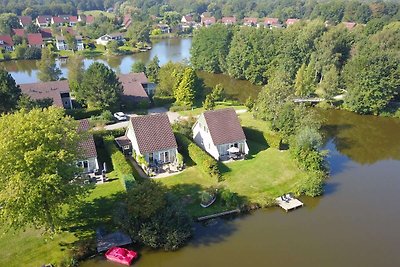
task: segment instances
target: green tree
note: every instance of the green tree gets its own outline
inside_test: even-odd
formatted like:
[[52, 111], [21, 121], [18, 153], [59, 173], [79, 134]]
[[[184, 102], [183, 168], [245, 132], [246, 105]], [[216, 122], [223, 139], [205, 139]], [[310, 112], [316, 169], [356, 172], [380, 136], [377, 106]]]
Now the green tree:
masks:
[[119, 45], [117, 41], [110, 41], [107, 45], [107, 51], [108, 49], [109, 53], [114, 54], [118, 54], [119, 50]]
[[206, 97], [204, 102], [203, 103], [203, 108], [206, 110], [213, 110], [215, 107], [215, 100], [213, 95], [212, 94], [208, 94]]
[[400, 87], [400, 58], [397, 52], [382, 51], [378, 49], [366, 49], [355, 56], [346, 66], [344, 70], [344, 76], [346, 87], [348, 92], [345, 98], [345, 105], [349, 110], [364, 114], [378, 114], [385, 109], [391, 99], [397, 94]]
[[123, 90], [122, 86], [117, 77], [114, 71], [103, 64], [98, 62], [94, 62], [85, 72], [82, 81], [81, 85], [76, 93], [78, 100], [82, 101], [86, 101], [89, 107], [96, 107], [100, 108], [104, 110], [109, 109], [115, 107], [118, 103]]
[[156, 83], [158, 82], [158, 76], [160, 68], [159, 64], [159, 60], [157, 56], [153, 56], [155, 57], [147, 64], [146, 69], [146, 74], [149, 80]]
[[137, 60], [139, 61], [136, 61], [132, 64], [131, 69], [132, 72], [137, 73], [146, 72], [146, 67], [145, 63], [141, 60]]
[[2, 69], [0, 69], [0, 114], [5, 112], [9, 112], [13, 110], [17, 105], [18, 99], [19, 99], [21, 95], [21, 91], [19, 87], [16, 83], [12, 76], [6, 70]]
[[77, 50], [77, 43], [75, 38], [76, 37], [69, 33], [65, 33], [67, 34], [64, 34], [65, 39], [68, 49], [73, 51]]
[[83, 76], [85, 72], [84, 66], [83, 57], [78, 55], [74, 55], [74, 56], [69, 58], [68, 61], [68, 79], [70, 88], [72, 92], [75, 92], [79, 91], [79, 86], [81, 86], [83, 80]]
[[177, 84], [179, 79], [180, 74], [183, 73], [186, 66], [182, 63], [178, 62], [175, 63], [170, 61], [169, 62], [162, 66], [160, 68], [158, 75], [158, 82], [157, 86], [156, 95], [163, 96], [172, 96], [173, 94], [174, 88]]
[[128, 29], [126, 35], [127, 37], [131, 39], [132, 42], [136, 43], [141, 42], [145, 42], [150, 43], [150, 32], [151, 28], [147, 22], [141, 21], [134, 21]]
[[19, 59], [24, 59], [27, 48], [27, 46], [23, 44], [22, 44], [15, 46], [15, 50], [14, 50], [16, 58]]
[[194, 70], [194, 69], [190, 68], [186, 68], [184, 72], [181, 80], [178, 85], [174, 91], [174, 96], [176, 100], [175, 103], [178, 106], [180, 106], [188, 108], [192, 107], [194, 104], [195, 97], [197, 88], [196, 89], [198, 82], [198, 78]]
[[21, 28], [18, 17], [14, 14], [10, 13], [2, 13], [4, 14], [0, 14], [0, 34], [7, 34], [7, 35], [12, 33], [12, 29], [16, 29]]
[[183, 207], [179, 205], [179, 201], [167, 192], [166, 188], [159, 183], [149, 180], [145, 180], [137, 184], [127, 192], [127, 206], [125, 212], [118, 212], [122, 217], [117, 222], [139, 242], [152, 248], [162, 248], [165, 250], [175, 250], [182, 246], [189, 238], [192, 232], [192, 225], [190, 217], [185, 211]]
[[306, 68], [306, 64], [303, 64], [298, 71], [296, 75], [295, 84], [295, 94], [299, 96], [306, 97], [312, 95], [315, 91], [315, 73], [314, 69], [313, 62], [309, 63]]
[[47, 48], [43, 48], [42, 51], [41, 59], [37, 64], [39, 73], [38, 74], [38, 78], [43, 82], [51, 81], [55, 81], [59, 79], [61, 74], [62, 74], [61, 70], [56, 66], [55, 60], [52, 55], [51, 50]]
[[65, 209], [65, 205], [73, 203], [81, 196], [83, 188], [72, 182], [77, 171], [76, 163], [79, 158], [78, 143], [80, 138], [77, 129], [76, 122], [70, 117], [65, 117], [62, 109], [51, 107], [43, 110], [35, 109], [29, 112], [22, 111], [12, 114], [0, 117], [0, 169], [0, 202], [2, 207], [0, 217], [2, 224], [10, 229], [18, 229], [32, 226], [45, 229], [53, 232], [67, 222], [62, 219]]
[[320, 88], [318, 88], [324, 98], [328, 101], [332, 101], [334, 96], [336, 96], [339, 92], [339, 75], [337, 70], [335, 66], [331, 65], [328, 69], [325, 73], [325, 74], [320, 83], [318, 86]]
[[40, 33], [40, 27], [37, 25], [32, 23], [30, 24], [26, 27], [26, 32], [29, 33]]
[[24, 55], [24, 59], [41, 59], [42, 54], [42, 50], [40, 48], [36, 47], [27, 47]]

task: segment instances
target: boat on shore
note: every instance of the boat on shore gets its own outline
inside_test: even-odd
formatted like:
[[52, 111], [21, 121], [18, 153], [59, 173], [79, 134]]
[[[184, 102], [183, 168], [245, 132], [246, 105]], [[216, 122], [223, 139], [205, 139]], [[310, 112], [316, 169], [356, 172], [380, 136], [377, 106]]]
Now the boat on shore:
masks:
[[105, 257], [109, 260], [118, 263], [126, 265], [131, 265], [133, 260], [137, 258], [138, 255], [137, 252], [123, 248], [117, 247], [112, 247], [105, 253]]

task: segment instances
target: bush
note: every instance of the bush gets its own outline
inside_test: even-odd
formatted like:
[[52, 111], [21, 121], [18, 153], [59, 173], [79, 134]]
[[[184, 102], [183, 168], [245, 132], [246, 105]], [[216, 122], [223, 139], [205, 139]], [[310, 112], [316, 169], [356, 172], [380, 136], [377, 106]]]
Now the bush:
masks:
[[315, 197], [321, 195], [323, 192], [323, 188], [324, 180], [326, 179], [326, 175], [324, 172], [318, 171], [314, 171], [312, 172], [308, 172], [307, 180], [304, 183], [300, 184], [296, 190], [296, 194], [303, 194], [311, 197]]
[[72, 117], [76, 120], [82, 120], [80, 119], [90, 118], [93, 116], [99, 116], [102, 114], [102, 110], [100, 109], [93, 109], [91, 110], [85, 109], [81, 108], [83, 109], [70, 109], [66, 110], [66, 114], [71, 116]]
[[129, 162], [127, 160], [121, 151], [115, 146], [114, 141], [114, 136], [110, 135], [105, 137], [104, 138], [104, 143], [105, 147], [111, 158], [114, 170], [115, 170], [120, 178], [123, 185], [126, 190], [130, 188], [131, 188], [135, 181], [135, 177], [133, 175], [133, 168]]
[[196, 164], [202, 171], [211, 177], [216, 179], [221, 182], [222, 176], [218, 166], [218, 162], [189, 139], [181, 133], [174, 133], [177, 140], [178, 145], [182, 154], [189, 156]]
[[154, 106], [159, 107], [169, 106], [173, 103], [175, 102], [175, 98], [172, 96], [154, 96], [153, 99]]
[[102, 119], [108, 121], [112, 121], [114, 118], [112, 113], [110, 112], [112, 111], [106, 110], [102, 112], [100, 116], [101, 116]]
[[28, 47], [25, 52], [24, 57], [26, 59], [41, 59], [41, 57], [42, 53], [40, 48], [34, 47]]
[[227, 189], [223, 189], [220, 192], [221, 201], [223, 202], [226, 207], [235, 207], [239, 206], [240, 202], [240, 198], [238, 194]]

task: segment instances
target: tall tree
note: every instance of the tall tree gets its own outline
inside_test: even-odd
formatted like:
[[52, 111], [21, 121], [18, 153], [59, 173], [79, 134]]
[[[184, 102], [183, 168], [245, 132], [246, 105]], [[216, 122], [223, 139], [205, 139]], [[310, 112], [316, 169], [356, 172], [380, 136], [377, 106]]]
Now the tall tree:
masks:
[[333, 97], [337, 95], [339, 92], [339, 75], [337, 70], [335, 66], [331, 65], [327, 70], [324, 75], [322, 80], [319, 85], [318, 88], [324, 98], [328, 101], [334, 100], [333, 99]]
[[76, 163], [79, 158], [78, 145], [79, 139], [76, 122], [70, 117], [65, 117], [62, 109], [52, 107], [43, 110], [35, 109], [29, 112], [23, 111], [0, 117], [0, 177], [0, 201], [2, 208], [0, 214], [0, 220], [6, 227], [14, 229], [25, 228], [31, 226], [47, 229], [53, 232], [65, 222], [62, 218], [65, 205], [75, 202], [82, 193], [82, 187], [72, 182], [77, 171]]
[[75, 92], [79, 91], [78, 87], [81, 86], [83, 79], [84, 72], [85, 72], [83, 60], [83, 57], [78, 55], [74, 55], [74, 56], [69, 58], [68, 61], [68, 79], [71, 91]]
[[85, 72], [82, 82], [82, 86], [79, 87], [77, 94], [77, 98], [81, 101], [86, 101], [89, 107], [97, 107], [106, 110], [116, 106], [120, 99], [123, 90], [122, 86], [117, 77], [114, 71], [105, 65], [98, 62], [94, 62]]
[[174, 96], [176, 100], [175, 104], [178, 106], [186, 107], [188, 108], [193, 106], [194, 104], [195, 97], [196, 93], [196, 86], [198, 83], [198, 78], [193, 68], [186, 68], [184, 72], [181, 80], [174, 92]]
[[65, 40], [68, 47], [68, 49], [73, 51], [77, 50], [77, 43], [74, 35], [71, 34], [67, 32], [64, 36], [65, 36]]
[[12, 29], [19, 28], [21, 28], [18, 17], [14, 14], [10, 13], [2, 13], [4, 14], [0, 14], [0, 34], [10, 34], [12, 33]]
[[12, 76], [6, 70], [2, 69], [0, 69], [0, 114], [6, 112], [12, 111], [17, 105], [19, 99], [21, 95], [21, 91], [19, 87], [16, 83]]
[[47, 48], [43, 48], [42, 51], [41, 59], [37, 64], [39, 72], [38, 74], [38, 78], [43, 82], [51, 81], [55, 81], [59, 79], [61, 74], [62, 74], [61, 70], [56, 66], [55, 60], [52, 55], [51, 50]]
[[312, 95], [315, 91], [315, 74], [313, 62], [312, 60], [306, 67], [306, 64], [303, 64], [298, 71], [296, 75], [295, 84], [295, 94], [299, 96], [306, 97]]
[[160, 68], [159, 64], [159, 60], [157, 56], [153, 56], [155, 57], [147, 64], [146, 69], [146, 74], [148, 78], [151, 82], [158, 82], [158, 76]]
[[136, 61], [132, 64], [131, 69], [132, 72], [137, 73], [146, 72], [146, 67], [145, 63], [141, 60], [137, 60], [139, 61]]
[[174, 63], [174, 62], [169, 61], [169, 62], [162, 66], [160, 68], [158, 75], [158, 83], [156, 93], [158, 95], [168, 96], [172, 96], [173, 94], [174, 87], [175, 87], [178, 81], [178, 79], [181, 73], [183, 73], [184, 69], [185, 69], [185, 65], [179, 62]]

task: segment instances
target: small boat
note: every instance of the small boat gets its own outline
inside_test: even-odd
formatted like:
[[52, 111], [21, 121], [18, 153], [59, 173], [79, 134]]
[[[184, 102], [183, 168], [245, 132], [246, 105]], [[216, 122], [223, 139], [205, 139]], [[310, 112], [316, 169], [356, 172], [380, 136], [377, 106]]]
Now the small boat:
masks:
[[105, 254], [105, 256], [108, 260], [129, 266], [136, 257], [137, 259], [137, 252], [123, 248], [117, 247], [111, 247]]

